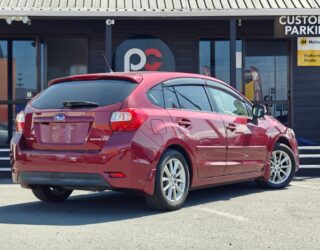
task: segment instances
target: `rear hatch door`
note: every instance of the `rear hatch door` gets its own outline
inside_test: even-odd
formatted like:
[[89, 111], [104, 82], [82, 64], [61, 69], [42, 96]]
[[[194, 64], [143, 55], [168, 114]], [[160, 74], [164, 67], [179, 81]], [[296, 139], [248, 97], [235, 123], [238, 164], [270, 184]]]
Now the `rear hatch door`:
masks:
[[123, 102], [138, 84], [122, 80], [95, 80], [93, 81], [77, 81], [61, 83], [51, 86], [33, 100], [31, 102], [26, 109], [25, 126], [23, 133], [26, 147], [29, 149], [44, 150], [100, 150], [106, 144], [112, 133], [109, 122], [112, 112], [120, 109]]

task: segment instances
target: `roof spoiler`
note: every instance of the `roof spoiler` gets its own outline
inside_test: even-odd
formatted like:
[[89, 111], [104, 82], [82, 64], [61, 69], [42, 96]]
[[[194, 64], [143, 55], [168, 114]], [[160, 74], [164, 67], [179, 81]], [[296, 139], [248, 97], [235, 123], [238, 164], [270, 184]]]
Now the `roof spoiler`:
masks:
[[141, 83], [143, 79], [142, 75], [138, 74], [134, 74], [116, 73], [103, 73], [99, 74], [90, 74], [78, 75], [70, 76], [54, 79], [50, 81], [49, 80], [48, 86], [51, 86], [59, 83], [66, 82], [78, 81], [99, 80], [120, 80], [129, 81], [137, 84]]

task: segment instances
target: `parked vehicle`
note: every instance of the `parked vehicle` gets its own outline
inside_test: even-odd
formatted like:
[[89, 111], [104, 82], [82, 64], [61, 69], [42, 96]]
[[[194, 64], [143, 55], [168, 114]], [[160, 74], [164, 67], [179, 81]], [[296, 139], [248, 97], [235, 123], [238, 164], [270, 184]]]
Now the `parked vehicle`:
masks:
[[298, 170], [298, 149], [294, 132], [273, 118], [265, 114], [265, 107], [261, 105], [252, 105], [244, 96], [228, 85], [217, 79], [196, 74], [159, 72], [137, 72], [135, 73], [114, 73], [81, 75], [62, 78], [51, 81], [48, 88], [30, 101], [23, 112], [18, 113], [16, 121], [16, 132], [11, 143], [13, 181], [33, 190], [34, 195], [42, 201], [53, 202], [66, 200], [74, 189], [95, 190], [130, 190], [144, 195], [147, 202], [152, 208], [167, 210], [179, 209], [186, 200], [189, 190], [216, 185], [253, 180], [269, 188], [285, 188]]

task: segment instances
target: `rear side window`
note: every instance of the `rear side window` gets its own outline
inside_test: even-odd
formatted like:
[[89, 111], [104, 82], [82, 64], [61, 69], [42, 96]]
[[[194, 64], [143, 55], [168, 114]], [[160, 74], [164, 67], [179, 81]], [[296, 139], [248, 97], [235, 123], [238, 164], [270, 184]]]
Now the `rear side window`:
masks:
[[204, 86], [194, 86], [187, 85], [183, 86], [175, 86], [174, 88], [180, 104], [180, 108], [183, 109], [191, 110], [206, 111], [211, 111], [211, 107], [206, 93], [203, 87]]
[[31, 102], [32, 106], [39, 109], [60, 109], [64, 107], [63, 103], [68, 101], [73, 102], [90, 102], [98, 104], [98, 106], [105, 106], [110, 105], [121, 102], [130, 94], [137, 85], [137, 84], [126, 81], [114, 80], [98, 80], [92, 81], [79, 81], [60, 83], [52, 86], [47, 89], [38, 97]]
[[160, 84], [150, 89], [147, 93], [148, 99], [155, 105], [157, 106], [164, 107], [164, 98], [163, 96], [162, 85]]
[[179, 103], [177, 97], [173, 88], [174, 87], [165, 87], [164, 89], [165, 105], [166, 108], [177, 109], [179, 109]]

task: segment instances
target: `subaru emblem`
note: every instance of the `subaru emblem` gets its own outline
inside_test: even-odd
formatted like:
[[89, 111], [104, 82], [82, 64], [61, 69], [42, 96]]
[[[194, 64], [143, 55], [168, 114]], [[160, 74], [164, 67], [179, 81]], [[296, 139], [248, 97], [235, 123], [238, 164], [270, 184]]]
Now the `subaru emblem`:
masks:
[[54, 116], [54, 120], [57, 121], [65, 121], [65, 115], [63, 114], [57, 114]]

